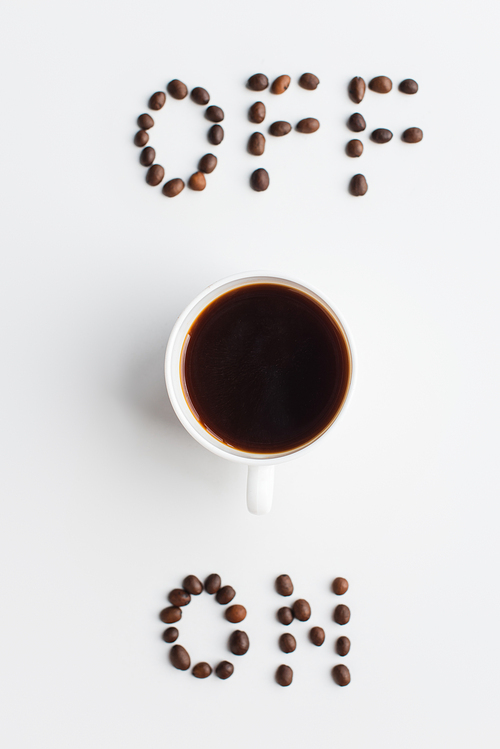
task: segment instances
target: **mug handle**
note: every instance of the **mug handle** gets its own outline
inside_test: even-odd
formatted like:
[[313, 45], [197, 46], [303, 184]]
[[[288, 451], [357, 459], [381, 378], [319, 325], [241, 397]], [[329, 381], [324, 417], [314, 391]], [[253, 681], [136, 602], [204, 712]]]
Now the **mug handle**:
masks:
[[262, 515], [266, 514], [270, 511], [272, 504], [274, 481], [274, 465], [248, 465], [247, 493], [247, 506], [250, 513], [257, 515]]

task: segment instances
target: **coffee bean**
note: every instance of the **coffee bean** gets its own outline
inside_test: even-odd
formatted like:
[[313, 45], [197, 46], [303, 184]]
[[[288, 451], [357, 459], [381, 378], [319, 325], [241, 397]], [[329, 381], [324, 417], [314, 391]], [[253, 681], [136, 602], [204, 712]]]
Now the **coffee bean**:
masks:
[[142, 147], [146, 145], [149, 139], [149, 135], [146, 131], [141, 129], [135, 134], [134, 139], [134, 144], [139, 147]]
[[277, 613], [277, 617], [281, 624], [285, 625], [289, 625], [294, 619], [294, 615], [292, 609], [288, 607], [281, 607]]
[[205, 118], [212, 122], [218, 123], [224, 120], [224, 112], [220, 107], [212, 105], [208, 107], [205, 113]]
[[281, 137], [287, 135], [291, 130], [291, 126], [289, 122], [283, 121], [275, 121], [269, 128], [270, 134], [276, 137]]
[[354, 77], [350, 82], [348, 86], [348, 93], [350, 98], [353, 102], [358, 104], [363, 100], [365, 93], [366, 89], [366, 85], [364, 79], [360, 77]]
[[268, 87], [269, 83], [267, 76], [260, 73], [252, 75], [248, 80], [247, 87], [254, 91], [260, 91], [264, 90]]
[[204, 662], [200, 662], [193, 667], [192, 672], [193, 676], [197, 678], [202, 679], [206, 678], [211, 675], [212, 671], [211, 667], [208, 663]]
[[188, 91], [186, 85], [179, 80], [174, 79], [168, 83], [167, 87], [167, 91], [174, 99], [180, 100], [184, 99], [187, 95]]
[[246, 618], [247, 613], [245, 607], [241, 605], [231, 605], [225, 612], [225, 616], [228, 621], [232, 623], [238, 623], [242, 621]]
[[179, 178], [175, 178], [165, 183], [162, 189], [162, 193], [166, 196], [171, 198], [176, 196], [184, 189], [185, 185], [183, 180]]
[[235, 630], [231, 635], [229, 639], [229, 648], [234, 655], [240, 656], [244, 654], [248, 651], [250, 645], [248, 635], [243, 631], [239, 630]]
[[316, 75], [309, 73], [305, 73], [301, 75], [299, 80], [299, 84], [303, 89], [310, 90], [315, 90], [320, 82]]
[[320, 646], [324, 643], [325, 637], [325, 633], [323, 629], [318, 626], [314, 626], [310, 631], [309, 636], [312, 643], [316, 646]]
[[204, 88], [200, 87], [194, 87], [191, 92], [191, 98], [196, 104], [201, 105], [206, 105], [210, 102], [210, 97], [208, 93]]
[[217, 165], [217, 159], [214, 155], [209, 153], [204, 155], [200, 160], [198, 166], [199, 170], [204, 173], [208, 174], [213, 172]]
[[265, 119], [266, 113], [266, 107], [262, 102], [258, 101], [251, 106], [249, 110], [248, 117], [249, 121], [254, 123], [259, 124]]
[[352, 177], [349, 187], [349, 192], [354, 196], [362, 196], [366, 194], [368, 187], [365, 177], [361, 174], [357, 174]]
[[340, 577], [338, 577], [333, 580], [332, 587], [333, 592], [337, 595], [341, 595], [345, 594], [348, 589], [349, 585], [347, 579]]
[[162, 181], [164, 177], [164, 168], [158, 164], [153, 164], [148, 170], [146, 177], [146, 181], [148, 185], [155, 186], [159, 185]]
[[371, 137], [372, 141], [379, 144], [383, 144], [388, 142], [393, 138], [393, 134], [390, 130], [383, 128], [378, 128], [372, 132]]
[[301, 621], [306, 621], [310, 618], [311, 614], [311, 609], [309, 604], [306, 600], [302, 599], [298, 599], [293, 605], [293, 611], [295, 618]]
[[262, 155], [264, 153], [266, 140], [263, 134], [259, 132], [254, 132], [250, 137], [247, 145], [247, 149], [250, 154], [258, 156]]
[[199, 595], [203, 590], [203, 586], [200, 580], [196, 576], [192, 575], [188, 575], [188, 576], [184, 578], [182, 585], [185, 590], [192, 595]]
[[353, 139], [347, 143], [346, 148], [346, 153], [349, 157], [353, 158], [360, 157], [363, 152], [363, 145], [361, 141], [356, 139]]
[[220, 589], [221, 585], [221, 577], [217, 574], [211, 574], [206, 578], [205, 583], [205, 591], [212, 595], [216, 593]]
[[359, 113], [353, 113], [349, 118], [347, 122], [347, 126], [351, 131], [355, 132], [359, 132], [364, 131], [366, 127], [366, 123], [363, 116]]
[[206, 179], [204, 173], [199, 171], [193, 174], [192, 174], [188, 181], [189, 188], [195, 191], [201, 191], [205, 189], [206, 185]]
[[377, 76], [370, 81], [369, 86], [370, 90], [378, 93], [385, 94], [392, 90], [392, 81], [388, 77], [384, 76]]
[[282, 596], [289, 596], [293, 594], [294, 588], [291, 578], [287, 574], [283, 574], [278, 576], [275, 582], [275, 588], [278, 594]]
[[180, 608], [173, 606], [169, 606], [161, 611], [160, 616], [161, 621], [165, 623], [174, 623], [180, 620], [182, 616], [182, 612]]
[[315, 132], [319, 129], [320, 125], [319, 121], [314, 118], [307, 118], [300, 120], [296, 127], [297, 131], [305, 134], [309, 134]]
[[275, 678], [277, 682], [280, 686], [288, 686], [292, 683], [293, 677], [293, 673], [292, 669], [288, 666], [283, 664], [278, 667]]
[[285, 633], [280, 636], [279, 641], [279, 646], [283, 653], [290, 653], [295, 651], [296, 647], [296, 641], [294, 636], [289, 633]]
[[270, 181], [268, 173], [266, 170], [261, 168], [254, 171], [251, 176], [250, 180], [250, 184], [253, 190], [259, 192], [267, 190], [269, 186]]
[[163, 633], [162, 637], [165, 642], [170, 643], [174, 642], [177, 640], [179, 633], [178, 629], [175, 627], [168, 627]]
[[164, 106], [166, 99], [166, 94], [163, 92], [156, 92], [150, 97], [148, 105], [150, 109], [155, 110], [160, 110]]
[[138, 117], [137, 122], [140, 128], [147, 130], [154, 126], [154, 120], [149, 114], [145, 113]]
[[215, 670], [216, 675], [221, 679], [224, 680], [228, 678], [233, 674], [234, 670], [234, 665], [227, 661], [223, 661], [218, 664]]
[[225, 605], [231, 601], [236, 595], [235, 590], [230, 585], [226, 585], [219, 589], [216, 594], [216, 599], [221, 605]]
[[349, 684], [351, 680], [349, 669], [344, 665], [336, 665], [332, 670], [332, 675], [335, 682], [340, 686], [345, 686]]
[[343, 604], [339, 604], [335, 609], [333, 618], [336, 623], [340, 625], [344, 625], [348, 623], [350, 619], [350, 611], [349, 607]]
[[336, 650], [339, 656], [345, 656], [349, 653], [351, 644], [349, 638], [345, 636], [337, 638], [336, 646]]
[[140, 158], [140, 163], [144, 166], [150, 166], [154, 161], [156, 155], [155, 150], [151, 147], [145, 147], [141, 153]]
[[179, 588], [180, 589], [175, 589], [170, 592], [168, 598], [169, 602], [174, 606], [182, 607], [190, 603], [191, 597], [189, 593], [184, 590]]
[[402, 135], [402, 140], [407, 143], [417, 143], [421, 141], [423, 137], [423, 133], [421, 129], [417, 127], [411, 127], [404, 131]]
[[208, 134], [208, 141], [213, 145], [219, 145], [222, 141], [224, 137], [224, 130], [220, 125], [216, 124], [209, 129]]
[[415, 80], [411, 79], [404, 79], [399, 85], [399, 91], [405, 94], [412, 95], [418, 93], [418, 84]]
[[175, 668], [183, 671], [189, 669], [191, 664], [190, 657], [188, 653], [184, 647], [180, 645], [174, 645], [170, 651], [170, 660], [172, 664]]
[[283, 94], [287, 90], [289, 86], [291, 81], [290, 76], [286, 75], [282, 75], [277, 78], [273, 82], [270, 89], [271, 93], [278, 95]]

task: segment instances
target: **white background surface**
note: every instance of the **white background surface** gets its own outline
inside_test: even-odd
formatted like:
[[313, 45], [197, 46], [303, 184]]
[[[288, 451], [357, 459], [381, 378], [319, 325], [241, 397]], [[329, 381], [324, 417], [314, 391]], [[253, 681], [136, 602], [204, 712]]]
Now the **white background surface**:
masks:
[[[494, 2], [350, 3], [251, 2], [21, 2], [3, 5], [1, 28], [2, 85], [1, 194], [2, 418], [1, 627], [2, 747], [135, 749], [154, 746], [420, 748], [498, 747], [498, 416], [498, 121], [497, 6]], [[289, 273], [322, 289], [339, 307], [353, 331], [359, 362], [357, 389], [346, 417], [318, 449], [278, 470], [274, 512], [265, 518], [250, 517], [244, 506], [245, 470], [207, 453], [181, 429], [167, 401], [162, 372], [165, 345], [175, 317], [192, 297], [218, 277], [258, 267]], [[203, 194], [186, 191], [173, 201], [146, 185], [132, 137], [149, 96], [174, 77], [209, 89], [213, 103], [224, 107], [226, 138], [216, 151], [220, 163]], [[199, 681], [170, 667], [158, 615], [167, 594], [189, 572], [203, 577], [215, 570], [238, 590], [237, 601], [246, 604], [251, 649], [229, 681]], [[282, 98], [264, 94], [270, 121], [315, 116], [322, 122], [318, 134], [273, 140], [261, 160], [246, 154], [247, 108], [257, 97], [243, 87], [248, 75], [257, 72], [292, 75], [294, 83]], [[168, 99], [150, 139], [169, 177], [188, 177], [207, 148], [202, 108]], [[318, 650], [307, 642], [308, 625], [292, 625], [299, 649], [288, 657], [278, 651], [274, 577], [287, 571], [314, 609], [311, 622], [325, 627], [328, 641]], [[204, 596], [185, 611], [180, 635], [194, 661], [223, 659], [229, 626], [216, 602]], [[328, 585], [337, 574], [349, 578], [352, 621], [342, 632], [352, 639], [350, 687], [340, 690], [329, 677], [339, 628], [330, 618], [335, 602]], [[345, 157], [346, 119], [357, 108], [374, 127], [390, 127], [396, 137], [384, 147], [365, 141], [365, 154], [356, 162]], [[354, 74], [369, 78], [388, 74], [397, 85], [386, 98], [369, 92], [359, 108], [349, 102], [345, 85]], [[271, 187], [264, 195], [250, 191], [247, 178], [257, 162], [271, 174]], [[351, 198], [345, 187], [355, 171], [366, 173], [370, 192], [363, 198]], [[272, 674], [281, 661], [293, 666], [296, 680], [288, 690], [276, 686]], [[424, 129], [424, 142], [413, 147], [400, 143], [401, 130], [414, 125]], [[309, 69], [322, 79], [314, 94], [298, 88], [297, 77]], [[397, 83], [412, 76], [421, 84], [417, 97], [399, 94]]]

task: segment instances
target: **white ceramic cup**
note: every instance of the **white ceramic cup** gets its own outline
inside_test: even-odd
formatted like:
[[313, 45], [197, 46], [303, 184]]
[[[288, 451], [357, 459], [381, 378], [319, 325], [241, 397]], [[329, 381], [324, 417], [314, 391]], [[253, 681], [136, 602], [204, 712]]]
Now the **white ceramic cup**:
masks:
[[[227, 277], [211, 285], [196, 297], [185, 309], [176, 321], [169, 338], [165, 362], [165, 375], [168, 394], [175, 413], [189, 434], [208, 450], [225, 459], [248, 465], [247, 498], [247, 505], [250, 512], [259, 515], [267, 513], [271, 509], [274, 480], [274, 466], [297, 457], [314, 446], [325, 437], [330, 428], [344, 411], [352, 393], [354, 380], [355, 365], [352, 339], [344, 322], [339, 313], [325, 297], [316, 290], [301, 282], [285, 276], [259, 271], [241, 273]], [[214, 437], [198, 422], [190, 408], [184, 394], [182, 379], [182, 359], [186, 337], [192, 325], [198, 316], [210, 303], [223, 294], [231, 290], [253, 283], [266, 283], [281, 284], [299, 291], [309, 296], [322, 306], [334, 319], [344, 332], [351, 358], [351, 377], [343, 404], [333, 420], [320, 434], [304, 445], [286, 452], [273, 454], [258, 454], [232, 448]]]

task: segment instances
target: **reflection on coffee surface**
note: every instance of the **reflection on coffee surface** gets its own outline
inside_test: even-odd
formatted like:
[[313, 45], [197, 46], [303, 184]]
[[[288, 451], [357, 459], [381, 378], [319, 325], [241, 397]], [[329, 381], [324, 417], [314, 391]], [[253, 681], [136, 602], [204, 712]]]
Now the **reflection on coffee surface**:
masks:
[[310, 296], [295, 289], [275, 283], [256, 283], [239, 287], [218, 297], [201, 312], [192, 325], [184, 343], [182, 362], [182, 379], [185, 396], [195, 416], [207, 431], [226, 444], [239, 450], [262, 454], [286, 452], [300, 448], [321, 435], [339, 413], [347, 395], [351, 377], [351, 355], [345, 335], [339, 324], [325, 308]]

